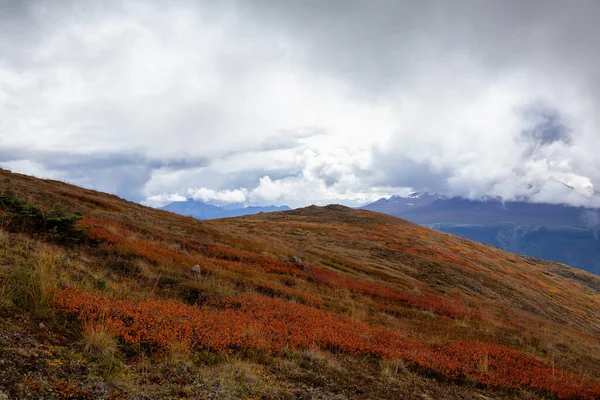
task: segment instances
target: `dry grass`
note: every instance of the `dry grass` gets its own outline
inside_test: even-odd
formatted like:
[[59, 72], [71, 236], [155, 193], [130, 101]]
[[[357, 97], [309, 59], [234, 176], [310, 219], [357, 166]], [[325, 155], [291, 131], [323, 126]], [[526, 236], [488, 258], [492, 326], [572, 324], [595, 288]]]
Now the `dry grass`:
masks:
[[8, 285], [5, 281], [5, 280], [0, 277], [0, 312], [1, 310], [10, 308], [12, 305], [12, 294], [10, 289]]
[[107, 324], [100, 322], [89, 323], [83, 324], [82, 331], [82, 337], [81, 341], [83, 345], [84, 352], [97, 356], [102, 356], [113, 355], [117, 350], [117, 340], [114, 333]]
[[238, 291], [237, 291], [234, 283], [215, 275], [211, 275], [206, 277], [197, 277], [200, 283], [202, 288], [209, 292], [211, 292], [221, 296], [232, 296], [236, 295]]
[[245, 399], [258, 398], [275, 398], [282, 397], [274, 382], [270, 382], [265, 373], [264, 368], [259, 365], [251, 363], [232, 357], [229, 361], [218, 366], [211, 375], [216, 378], [216, 382], [222, 387], [234, 398], [241, 398]]
[[302, 359], [310, 363], [322, 364], [326, 364], [329, 359], [328, 355], [323, 351], [318, 348], [312, 348], [310, 349], [302, 350], [299, 354]]
[[185, 366], [191, 366], [193, 363], [193, 355], [190, 349], [190, 344], [185, 342], [175, 341], [177, 342], [173, 342], [166, 352], [163, 359], [163, 363], [168, 366], [178, 367]]
[[13, 269], [7, 283], [14, 303], [23, 310], [41, 318], [53, 317], [52, 299], [62, 281], [68, 281], [66, 269], [62, 268], [62, 261], [58, 249], [40, 242], [35, 247], [27, 240], [17, 246], [27, 256], [24, 260], [25, 267]]
[[488, 373], [489, 371], [489, 355], [487, 351], [483, 354], [483, 355], [479, 361], [479, 363], [478, 367], [480, 371], [484, 373]]
[[9, 242], [9, 237], [10, 239], [9, 233], [4, 230], [0, 228], [0, 245], [7, 245]]
[[398, 379], [398, 375], [405, 370], [405, 366], [403, 360], [381, 360], [379, 364], [381, 372], [381, 377], [386, 380], [393, 380]]

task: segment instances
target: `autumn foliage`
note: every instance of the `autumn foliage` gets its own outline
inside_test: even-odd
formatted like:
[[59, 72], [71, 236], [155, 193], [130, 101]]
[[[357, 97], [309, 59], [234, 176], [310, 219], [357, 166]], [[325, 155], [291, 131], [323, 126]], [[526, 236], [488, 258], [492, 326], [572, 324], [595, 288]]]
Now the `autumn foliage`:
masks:
[[390, 359], [401, 359], [408, 365], [431, 372], [447, 379], [470, 379], [486, 386], [518, 389], [524, 387], [553, 393], [559, 398], [597, 399], [600, 394], [600, 383], [594, 380], [585, 379], [547, 364], [523, 353], [504, 346], [476, 341], [463, 341], [429, 344], [405, 338], [398, 333], [384, 328], [371, 326], [331, 312], [260, 296], [246, 295], [196, 307], [169, 300], [149, 300], [138, 302], [110, 299], [82, 290], [64, 290], [57, 293], [54, 299], [56, 309], [73, 316], [83, 323], [104, 323], [126, 343], [148, 347], [159, 351], [167, 349], [174, 343], [184, 343], [189, 349], [198, 350], [202, 349], [220, 353], [243, 352], [259, 350], [269, 353], [276, 353], [286, 349], [318, 348]]
[[[409, 292], [401, 292], [380, 284], [376, 284], [341, 275], [321, 268], [316, 268], [310, 271], [313, 271], [313, 279], [322, 283], [335, 287], [341, 287], [356, 292], [382, 299], [388, 303], [394, 303], [429, 311], [452, 318], [467, 318], [471, 319], [480, 318], [479, 313], [470, 309], [464, 304], [454, 300], [428, 294]], [[382, 308], [386, 308], [385, 304]]]
[[[403, 390], [416, 374], [434, 398], [458, 388], [453, 398], [476, 398], [481, 392], [495, 397], [600, 399], [600, 281], [597, 277], [557, 264], [511, 254], [384, 215], [339, 206], [311, 207], [285, 212], [211, 221], [202, 221], [152, 209], [105, 194], [64, 184], [0, 172], [0, 182], [13, 194], [2, 196], [0, 207], [0, 303], [19, 306], [47, 280], [54, 283], [42, 306], [53, 309], [82, 335], [80, 346], [91, 358], [106, 359], [107, 372], [120, 363], [128, 369], [168, 366], [179, 354], [211, 365], [209, 374], [224, 379], [228, 365], [212, 364], [226, 353], [252, 366], [252, 375], [270, 376], [268, 387], [278, 386], [288, 397], [302, 389], [329, 392], [364, 380], [372, 381], [381, 372], [381, 380], [365, 389], [364, 398], [388, 398]], [[54, 275], [30, 273], [39, 267], [34, 256], [39, 240], [52, 242]], [[411, 372], [391, 376], [383, 373], [388, 365], [407, 366]], [[81, 233], [80, 240], [50, 240], [63, 230], [70, 233]], [[76, 398], [75, 389], [58, 383], [53, 392]], [[328, 361], [305, 367], [307, 353], [320, 355]], [[249, 390], [248, 397], [277, 396]], [[190, 398], [198, 384], [189, 382], [186, 393]], [[319, 375], [319, 382], [298, 377], [303, 374]], [[172, 397], [183, 397], [179, 381]], [[345, 362], [343, 374], [334, 365]], [[23, 315], [23, 310], [14, 308], [15, 315]], [[61, 330], [72, 338], [73, 330]]]
[[[88, 229], [88, 234], [93, 240], [113, 246], [118, 252], [138, 256], [156, 264], [194, 265], [202, 258], [211, 260], [221, 269], [243, 272], [247, 270], [260, 271], [273, 274], [295, 275], [309, 280], [315, 283], [326, 285], [335, 288], [343, 288], [351, 291], [384, 300], [381, 309], [388, 309], [390, 305], [398, 304], [403, 306], [426, 310], [452, 318], [464, 318], [475, 319], [480, 318], [480, 313], [453, 299], [425, 293], [402, 292], [383, 285], [344, 275], [314, 266], [303, 269], [294, 264], [251, 252], [216, 243], [204, 243], [194, 240], [179, 240], [182, 248], [188, 250], [187, 252], [170, 247], [163, 243], [144, 240], [130, 240], [134, 233], [111, 221], [86, 217], [80, 224]], [[314, 304], [322, 303], [317, 297], [308, 293], [297, 294], [304, 301]], [[292, 291], [282, 288], [272, 289], [272, 284], [263, 283], [261, 287], [290, 296]], [[202, 257], [194, 256], [190, 254], [200, 254]], [[210, 270], [210, 265], [203, 264]]]

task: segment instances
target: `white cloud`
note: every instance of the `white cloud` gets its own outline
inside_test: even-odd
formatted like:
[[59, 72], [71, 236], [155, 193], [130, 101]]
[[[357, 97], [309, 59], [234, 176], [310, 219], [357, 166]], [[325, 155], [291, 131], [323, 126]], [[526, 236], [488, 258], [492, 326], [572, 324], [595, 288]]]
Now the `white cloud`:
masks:
[[215, 203], [219, 204], [240, 203], [245, 203], [248, 191], [244, 188], [240, 189], [230, 190], [216, 191], [211, 189], [203, 188], [197, 189], [189, 189], [188, 192], [191, 198], [205, 202]]
[[49, 179], [58, 179], [61, 175], [59, 172], [46, 169], [44, 166], [32, 161], [26, 160], [20, 160], [16, 161], [12, 161], [4, 162], [0, 163], [0, 167], [13, 171], [17, 171], [24, 174], [36, 176], [40, 178]]
[[145, 205], [153, 207], [158, 207], [163, 206], [172, 202], [185, 201], [186, 197], [176, 194], [163, 193], [158, 195], [149, 196], [146, 200], [142, 202]]
[[[596, 58], [597, 10], [586, 6], [574, 7], [558, 3], [533, 5], [520, 2], [438, 5], [397, 2], [343, 4], [336, 2], [218, 2], [103, 2], [103, 6], [76, 2], [51, 3], [36, 1], [22, 3], [23, 10], [0, 20], [0, 163], [18, 171], [65, 180], [111, 192], [153, 205], [190, 196], [208, 202], [304, 205], [312, 203], [342, 202], [354, 205], [412, 188], [468, 196], [501, 196], [508, 199], [529, 195], [533, 200], [590, 204], [600, 184], [600, 164], [597, 159], [600, 58]], [[552, 141], [567, 134], [534, 129], [555, 129], [554, 123], [568, 128], [568, 141]], [[562, 182], [575, 188], [566, 192], [552, 182]]]

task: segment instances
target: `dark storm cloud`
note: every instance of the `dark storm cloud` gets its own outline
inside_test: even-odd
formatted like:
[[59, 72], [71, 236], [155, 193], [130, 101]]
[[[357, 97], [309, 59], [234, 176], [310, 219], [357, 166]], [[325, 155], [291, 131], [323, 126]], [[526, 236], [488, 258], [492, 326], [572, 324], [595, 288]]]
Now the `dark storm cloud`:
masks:
[[371, 179], [375, 180], [378, 184], [395, 187], [409, 187], [432, 193], [444, 194], [448, 192], [449, 188], [447, 181], [452, 175], [452, 171], [448, 169], [439, 169], [435, 167], [428, 162], [419, 162], [407, 157], [398, 157], [397, 154], [388, 152], [376, 152], [375, 157], [376, 163], [374, 164], [375, 174]]
[[539, 145], [547, 145], [559, 141], [566, 143], [571, 142], [571, 130], [561, 121], [560, 112], [552, 107], [542, 104], [537, 103], [523, 107], [522, 115], [528, 127], [522, 131], [523, 137]]
[[136, 201], [140, 201], [144, 199], [143, 187], [150, 179], [154, 170], [158, 169], [177, 170], [202, 167], [208, 164], [208, 160], [202, 159], [151, 159], [135, 154], [105, 153], [82, 154], [63, 151], [39, 150], [12, 148], [1, 148], [0, 153], [0, 163], [26, 160], [37, 164], [44, 168], [56, 172], [55, 176], [67, 181], [117, 193], [123, 197]]
[[600, 4], [593, 1], [582, 1], [575, 5], [560, 1], [503, 2], [491, 1], [458, 1], [438, 3], [397, 1], [370, 2], [364, 1], [321, 1], [315, 0], [298, 2], [289, 0], [276, 2], [264, 1], [239, 2], [240, 7], [254, 11], [253, 17], [290, 36], [301, 46], [316, 68], [328, 68], [336, 75], [345, 74], [357, 87], [378, 92], [394, 88], [398, 81], [405, 81], [403, 75], [414, 72], [413, 68], [424, 67], [423, 61], [447, 63], [449, 59], [471, 58], [470, 62], [480, 64], [492, 74], [512, 69], [517, 65], [536, 63], [548, 70], [563, 69], [576, 65], [578, 72], [598, 74], [593, 66], [599, 59], [596, 50], [598, 29], [596, 22], [600, 12]]
[[25, 160], [29, 160], [40, 164], [50, 169], [56, 170], [91, 169], [101, 169], [109, 167], [119, 167], [135, 165], [142, 165], [152, 169], [166, 168], [175, 169], [180, 169], [195, 168], [207, 165], [208, 160], [204, 159], [153, 159], [141, 156], [138, 154], [116, 153], [104, 153], [85, 154], [63, 151], [41, 150], [13, 148], [2, 148], [0, 151], [0, 162]]

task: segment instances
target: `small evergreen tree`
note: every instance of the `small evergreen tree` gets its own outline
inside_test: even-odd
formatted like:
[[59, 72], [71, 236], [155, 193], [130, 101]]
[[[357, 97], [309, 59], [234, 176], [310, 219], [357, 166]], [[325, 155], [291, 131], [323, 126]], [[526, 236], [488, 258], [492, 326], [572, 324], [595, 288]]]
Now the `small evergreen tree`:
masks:
[[77, 212], [72, 215], [67, 215], [61, 207], [56, 205], [46, 212], [44, 212], [34, 205], [17, 198], [11, 191], [5, 191], [0, 194], [0, 208], [3, 212], [1, 217], [3, 224], [9, 231], [26, 233], [42, 237], [43, 239], [65, 244], [75, 244], [86, 238], [86, 230], [76, 226], [77, 222], [82, 218], [82, 214]]

